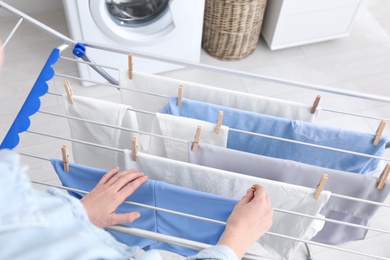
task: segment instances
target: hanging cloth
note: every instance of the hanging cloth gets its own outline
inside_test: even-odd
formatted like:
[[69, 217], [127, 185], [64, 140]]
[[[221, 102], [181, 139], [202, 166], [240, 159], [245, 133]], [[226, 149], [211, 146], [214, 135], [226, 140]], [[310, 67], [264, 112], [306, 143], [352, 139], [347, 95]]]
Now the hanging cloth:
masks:
[[[382, 136], [378, 145], [373, 145], [374, 135], [370, 134], [351, 131], [304, 122], [265, 115], [211, 104], [187, 99], [183, 99], [182, 106], [177, 107], [177, 98], [172, 97], [167, 105], [162, 108], [160, 112], [178, 116], [193, 118], [210, 122], [214, 120], [209, 116], [220, 111], [224, 112], [223, 124], [231, 128], [298, 141], [372, 155], [378, 156], [382, 156], [384, 151], [387, 138]], [[328, 150], [320, 148], [257, 136], [245, 133], [241, 133], [230, 130], [228, 137], [228, 148], [277, 158], [292, 160], [308, 164], [349, 172], [368, 174], [377, 169], [380, 160], [372, 158], [366, 157]]]
[[[130, 196], [126, 199], [129, 201], [203, 217], [225, 222], [238, 201], [220, 196], [193, 190], [149, 179], [147, 182], [142, 185]], [[226, 226], [216, 223], [207, 222], [203, 220], [195, 219], [127, 204], [122, 204], [116, 211], [118, 214], [128, 212], [137, 211], [141, 213], [141, 217], [129, 225], [130, 226], [146, 230], [200, 242], [213, 245], [217, 243]], [[101, 169], [75, 164], [69, 164], [70, 171], [66, 173], [63, 169], [63, 162], [52, 158], [51, 162], [63, 185], [67, 187], [88, 191], [95, 187], [101, 178], [108, 171]], [[117, 240], [130, 246], [138, 246], [146, 250], [159, 249], [177, 253], [185, 256], [197, 254], [195, 250], [142, 238], [113, 231], [109, 231]], [[83, 195], [71, 191], [70, 194], [80, 199]]]
[[[382, 190], [376, 189], [378, 179], [372, 176], [353, 174], [305, 164], [292, 161], [268, 157], [200, 143], [196, 152], [191, 152], [191, 144], [188, 145], [188, 150], [190, 162], [200, 165], [262, 178], [308, 187], [315, 187], [323, 174], [328, 174], [328, 179], [325, 188], [333, 193], [366, 200], [383, 203], [388, 196], [390, 191], [390, 184], [386, 184]], [[350, 200], [332, 196], [319, 213], [331, 219], [367, 226], [370, 220], [379, 208], [379, 206]], [[314, 237], [313, 241], [329, 244], [340, 244], [354, 240], [360, 240], [365, 238], [367, 230], [328, 222], [326, 222], [324, 228]]]
[[[93, 121], [110, 125], [138, 130], [138, 124], [135, 112], [129, 110], [130, 106], [119, 104], [112, 102], [91, 98], [73, 95], [73, 104], [69, 103], [66, 95], [64, 95], [65, 113], [70, 116]], [[138, 135], [131, 132], [122, 130], [107, 126], [103, 126], [74, 119], [68, 119], [71, 136], [74, 139], [115, 148], [127, 148], [131, 147], [131, 138]], [[73, 142], [72, 145], [72, 152], [75, 162], [81, 164], [106, 169], [110, 169], [115, 166], [119, 166], [123, 169], [124, 165], [122, 153], [99, 147]]]
[[[314, 189], [262, 179], [256, 177], [248, 176], [183, 162], [163, 158], [138, 152], [136, 161], [132, 161], [131, 156], [131, 151], [125, 149], [125, 154], [126, 168], [130, 169], [134, 168], [145, 173], [152, 179], [166, 182], [171, 184], [218, 195], [238, 200], [245, 194], [248, 188], [257, 183], [264, 187], [271, 197], [271, 202], [273, 207], [316, 216], [330, 197], [331, 193], [327, 191], [322, 192], [318, 200], [314, 200], [313, 196], [315, 191]], [[275, 213], [273, 219], [273, 224], [270, 230], [272, 232], [302, 239], [310, 240], [324, 226], [324, 221], [317, 220], [284, 213]], [[269, 235], [265, 235], [257, 242], [266, 250], [271, 254], [281, 259], [285, 260], [290, 259], [301, 243], [291, 240]]]
[[[311, 113], [312, 106], [291, 101], [256, 95], [200, 84], [192, 82], [179, 80], [156, 75], [133, 71], [133, 78], [129, 80], [127, 70], [122, 70], [120, 76], [121, 98], [123, 104], [130, 104], [135, 108], [151, 112], [157, 112], [166, 103], [167, 99], [158, 96], [136, 92], [141, 91], [168, 96], [172, 96], [177, 95], [179, 85], [183, 86], [184, 97], [192, 99], [224, 106], [265, 114], [286, 118], [312, 122], [316, 119], [321, 108], [317, 108], [314, 114]], [[140, 121], [140, 129], [150, 129], [150, 123], [148, 117], [143, 117]]]
[[[188, 162], [187, 143], [193, 141], [196, 132], [197, 126], [201, 126], [200, 142], [207, 143], [219, 146], [226, 147], [229, 127], [221, 126], [219, 133], [217, 134], [215, 130], [216, 128], [216, 124], [190, 118], [184, 118], [166, 114], [156, 113], [152, 128], [151, 133], [177, 139], [175, 140], [147, 135], [140, 136], [141, 140], [142, 151], [146, 152], [146, 153], [182, 161]], [[219, 115], [215, 115], [216, 119]]]

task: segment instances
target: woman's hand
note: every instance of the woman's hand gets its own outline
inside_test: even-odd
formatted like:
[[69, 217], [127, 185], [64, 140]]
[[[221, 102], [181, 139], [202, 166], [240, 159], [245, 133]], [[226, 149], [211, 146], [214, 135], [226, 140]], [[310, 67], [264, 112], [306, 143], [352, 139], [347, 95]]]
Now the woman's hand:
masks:
[[130, 223], [140, 217], [140, 212], [130, 212], [122, 214], [116, 214], [115, 212], [119, 205], [141, 185], [147, 181], [148, 177], [142, 173], [135, 170], [134, 169], [118, 173], [120, 167], [116, 167], [104, 175], [96, 186], [84, 197], [81, 200], [88, 214], [90, 221], [95, 225], [102, 228], [113, 225], [124, 223]]
[[237, 203], [227, 221], [225, 230], [218, 243], [220, 245], [225, 245], [231, 248], [237, 255], [240, 260], [250, 245], [259, 239], [262, 235], [268, 231], [272, 224], [273, 210], [269, 196], [264, 188], [259, 185], [254, 185], [253, 188], [248, 190], [246, 195]]

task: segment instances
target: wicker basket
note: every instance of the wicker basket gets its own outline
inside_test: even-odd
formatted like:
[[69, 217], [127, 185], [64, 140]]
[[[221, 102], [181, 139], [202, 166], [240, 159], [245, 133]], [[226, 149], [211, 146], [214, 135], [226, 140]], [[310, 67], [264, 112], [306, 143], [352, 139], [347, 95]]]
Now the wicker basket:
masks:
[[238, 60], [246, 57], [254, 51], [259, 38], [267, 0], [206, 0], [204, 19], [202, 43], [202, 48], [214, 57], [224, 60]]

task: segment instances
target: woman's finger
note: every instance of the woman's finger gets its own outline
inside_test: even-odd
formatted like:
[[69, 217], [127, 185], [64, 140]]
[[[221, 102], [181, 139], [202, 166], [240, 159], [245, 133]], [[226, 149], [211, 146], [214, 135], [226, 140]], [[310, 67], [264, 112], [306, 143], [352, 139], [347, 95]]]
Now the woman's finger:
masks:
[[123, 175], [127, 175], [130, 172], [138, 172], [134, 169], [130, 169], [132, 170], [122, 171], [124, 172], [118, 172], [115, 174], [111, 176], [111, 177], [106, 183], [111, 186], [112, 185], [114, 185]]
[[123, 201], [129, 196], [144, 183], [148, 180], [148, 176], [142, 175], [131, 182], [129, 183], [120, 190], [119, 194], [119, 198]]
[[265, 189], [261, 186], [257, 184], [256, 184], [253, 186], [255, 190], [254, 195], [256, 200], [257, 199], [265, 199], [267, 195], [267, 193]]
[[119, 169], [119, 167], [115, 167], [115, 168], [109, 171], [104, 175], [103, 176], [99, 182], [99, 183], [104, 184], [108, 182], [112, 177], [113, 176], [118, 173]]
[[131, 170], [123, 172], [122, 172], [115, 182], [112, 185], [113, 189], [118, 192], [128, 184], [140, 177], [144, 176], [144, 173]]
[[131, 223], [137, 219], [141, 216], [139, 212], [128, 212], [130, 213], [116, 214], [114, 215], [112, 219], [112, 223], [109, 224], [111, 225], [124, 224], [128, 224]]
[[268, 193], [266, 196], [266, 201], [267, 205], [269, 205], [270, 207], [271, 203], [271, 199]]
[[237, 205], [246, 204], [250, 202], [253, 198], [254, 194], [254, 192], [252, 188], [249, 188], [247, 191], [247, 192], [237, 204]]

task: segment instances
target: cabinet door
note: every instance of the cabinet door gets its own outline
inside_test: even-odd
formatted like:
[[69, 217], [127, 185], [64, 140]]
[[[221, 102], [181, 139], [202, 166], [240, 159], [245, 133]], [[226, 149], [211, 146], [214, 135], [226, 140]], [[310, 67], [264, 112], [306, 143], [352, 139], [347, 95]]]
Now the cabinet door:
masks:
[[351, 6], [355, 6], [359, 4], [360, 0], [283, 0], [283, 5], [281, 13], [281, 16], [287, 16], [314, 12], [323, 11], [345, 7]]

